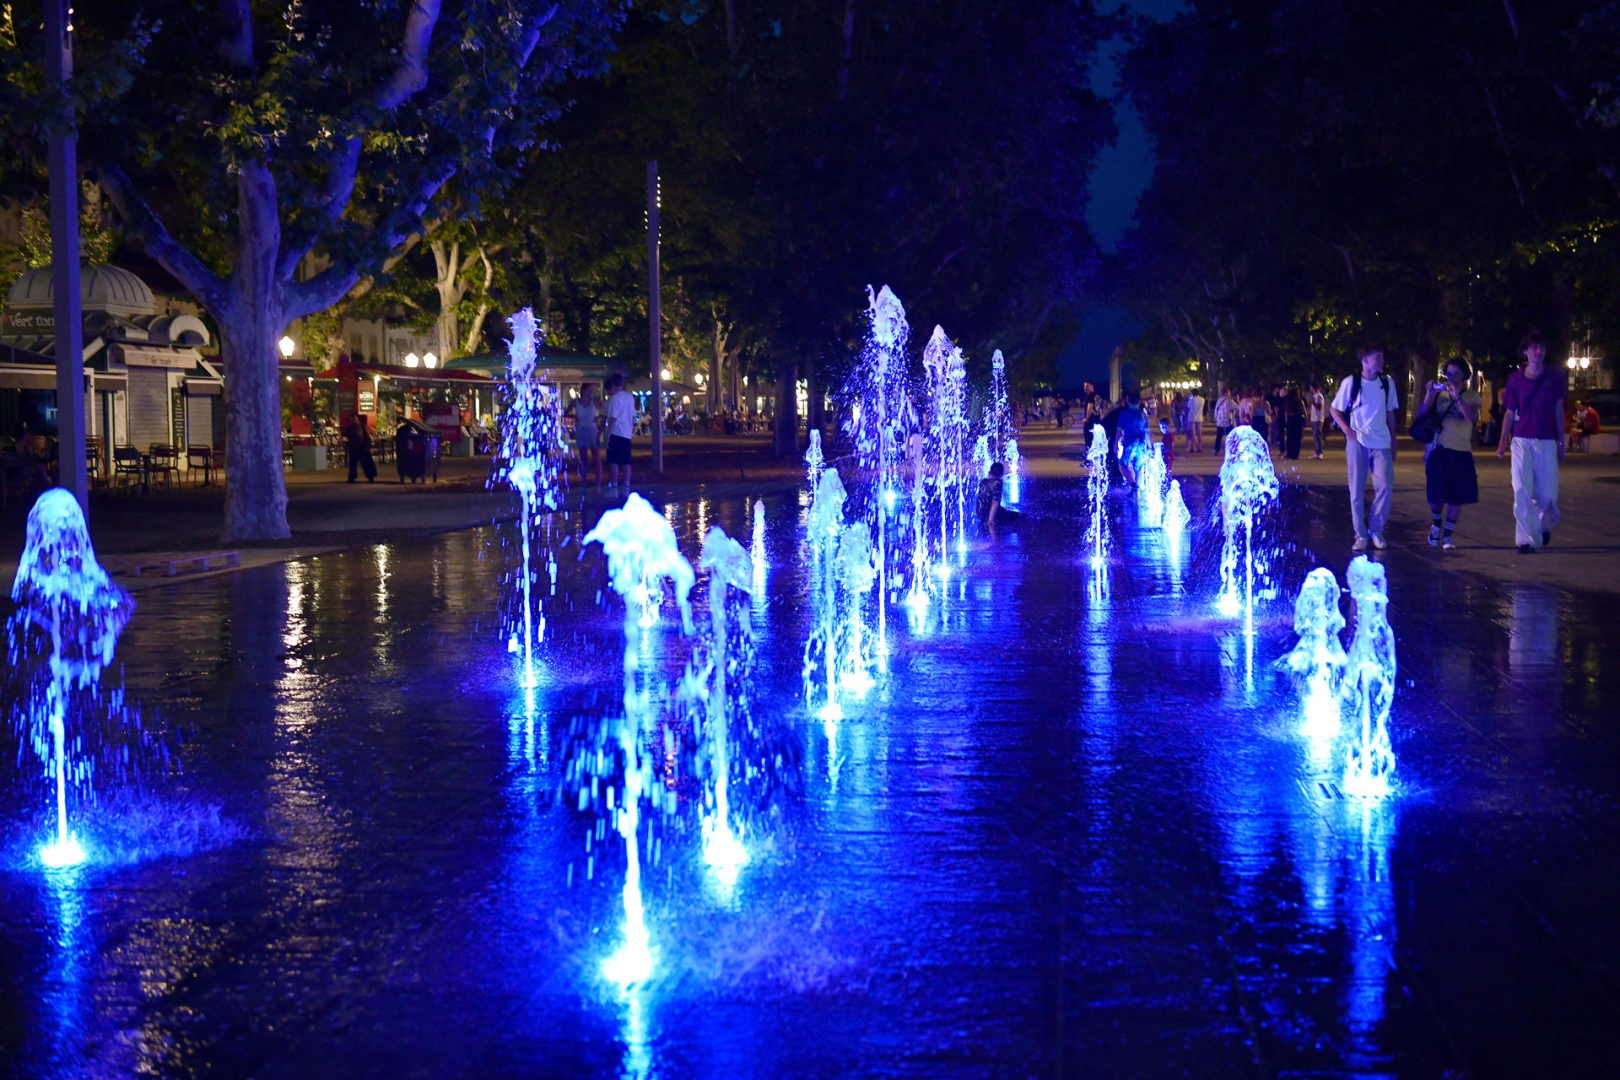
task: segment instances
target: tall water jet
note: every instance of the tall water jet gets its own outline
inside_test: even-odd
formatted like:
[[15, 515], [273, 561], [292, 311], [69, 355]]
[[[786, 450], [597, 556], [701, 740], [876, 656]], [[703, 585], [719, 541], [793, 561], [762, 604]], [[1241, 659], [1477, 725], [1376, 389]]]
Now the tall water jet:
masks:
[[824, 720], [836, 720], [842, 717], [839, 689], [839, 632], [838, 580], [840, 571], [837, 555], [844, 526], [843, 511], [847, 496], [837, 470], [828, 468], [823, 470], [809, 515], [808, 527], [813, 547], [819, 554], [812, 568], [815, 583], [812, 599], [816, 614], [816, 626], [806, 647], [804, 666], [804, 691], [807, 705], [813, 705], [817, 687], [823, 687], [822, 704], [817, 713]]
[[855, 522], [846, 527], [840, 540], [838, 554], [839, 584], [842, 592], [841, 641], [838, 647], [840, 687], [859, 698], [874, 684], [871, 670], [875, 659], [865, 630], [867, 601], [878, 572], [874, 547], [864, 522]]
[[[696, 576], [689, 562], [680, 554], [672, 527], [642, 496], [632, 493], [622, 508], [607, 510], [582, 543], [600, 543], [607, 560], [612, 586], [625, 602], [623, 679], [623, 713], [615, 732], [622, 764], [622, 795], [615, 808], [613, 788], [608, 788], [608, 809], [614, 813], [616, 827], [626, 846], [626, 875], [623, 890], [624, 942], [603, 967], [604, 975], [622, 985], [644, 982], [649, 977], [655, 960], [643, 911], [639, 830], [641, 805], [653, 771], [645, 738], [655, 719], [650, 686], [656, 674], [643, 666], [642, 650], [645, 607], [649, 595], [662, 593], [664, 580], [671, 582], [685, 633], [693, 629], [688, 597]], [[643, 618], [636, 618], [637, 607], [643, 608]]]
[[1228, 616], [1245, 615], [1245, 634], [1253, 636], [1253, 619], [1257, 580], [1263, 588], [1269, 581], [1269, 560], [1255, 549], [1255, 525], [1257, 517], [1277, 498], [1280, 488], [1265, 439], [1251, 426], [1233, 428], [1225, 440], [1225, 457], [1219, 473], [1219, 503], [1223, 527], [1223, 544], [1221, 564], [1221, 588], [1217, 601], [1218, 612]]
[[804, 459], [811, 501], [813, 506], [817, 493], [817, 488], [824, 466], [824, 460], [821, 442], [821, 433], [819, 429], [811, 427], [808, 434], [808, 443]]
[[[128, 595], [112, 583], [96, 560], [83, 513], [71, 491], [55, 487], [41, 494], [28, 515], [25, 542], [10, 596], [17, 607], [8, 625], [11, 665], [20, 667], [29, 649], [29, 629], [40, 631], [50, 639], [49, 680], [44, 692], [43, 719], [52, 743], [47, 767], [55, 782], [57, 828], [54, 838], [38, 854], [43, 865], [56, 869], [84, 862], [86, 853], [68, 823], [67, 795], [70, 770], [81, 780], [85, 775], [84, 766], [69, 767], [66, 728], [71, 694], [96, 687], [103, 668], [110, 663], [118, 636], [131, 617], [134, 606]], [[43, 740], [36, 731], [35, 746], [42, 749]]]
[[765, 572], [767, 568], [765, 544], [765, 510], [763, 499], [756, 498], [753, 505], [753, 521], [751, 541], [751, 551], [753, 586], [752, 592], [756, 602], [764, 595]]
[[709, 609], [712, 639], [710, 646], [712, 681], [706, 691], [706, 737], [713, 777], [713, 812], [703, 820], [703, 854], [705, 862], [727, 886], [733, 883], [750, 857], [731, 826], [730, 809], [731, 735], [734, 698], [730, 691], [734, 668], [745, 669], [746, 653], [740, 657], [730, 644], [732, 592], [744, 597], [752, 591], [756, 565], [742, 547], [719, 527], [712, 527], [705, 538], [698, 566], [710, 572]]
[[1303, 733], [1316, 745], [1324, 745], [1338, 735], [1341, 725], [1341, 686], [1348, 660], [1339, 636], [1346, 623], [1340, 609], [1340, 590], [1338, 581], [1330, 569], [1318, 566], [1306, 576], [1295, 602], [1294, 627], [1299, 642], [1277, 662], [1279, 667], [1290, 672], [1302, 681]]
[[1168, 485], [1162, 518], [1162, 526], [1173, 546], [1178, 544], [1191, 519], [1190, 512], [1184, 500], [1179, 480], [1172, 480]]
[[991, 461], [1000, 460], [1004, 466], [1004, 488], [1009, 502], [1017, 503], [1020, 497], [1020, 461], [1016, 436], [1017, 432], [1010, 407], [1008, 382], [1003, 354], [999, 348], [992, 353], [990, 398], [985, 407], [983, 429], [991, 444]]
[[1109, 526], [1106, 514], [1106, 499], [1109, 487], [1108, 460], [1108, 444], [1106, 438], [1098, 437], [1093, 439], [1087, 453], [1088, 479], [1087, 490], [1089, 516], [1084, 545], [1090, 552], [1090, 566], [1099, 571], [1105, 565], [1110, 544]]
[[853, 402], [847, 429], [852, 436], [862, 481], [871, 485], [872, 495], [863, 512], [874, 534], [877, 571], [877, 653], [880, 665], [885, 662], [887, 653], [887, 609], [893, 584], [893, 566], [903, 565], [899, 551], [904, 541], [904, 531], [894, 528], [906, 411], [903, 384], [909, 330], [903, 305], [887, 285], [875, 292], [868, 285], [869, 329], [862, 355], [853, 372], [849, 392]]
[[1165, 488], [1169, 479], [1163, 456], [1163, 446], [1159, 443], [1150, 443], [1142, 459], [1138, 477], [1138, 506], [1141, 523], [1147, 529], [1161, 529], [1164, 524], [1165, 502]]
[[940, 512], [940, 545], [939, 560], [935, 568], [941, 577], [949, 577], [950, 557], [966, 558], [966, 484], [971, 480], [967, 466], [969, 426], [966, 410], [966, 372], [961, 350], [951, 343], [941, 327], [937, 326], [923, 354], [930, 398], [929, 456], [932, 460], [936, 494]]
[[1343, 695], [1359, 713], [1360, 732], [1347, 751], [1343, 788], [1347, 794], [1369, 799], [1385, 798], [1390, 792], [1396, 763], [1388, 728], [1397, 671], [1394, 636], [1387, 617], [1388, 597], [1385, 567], [1362, 554], [1351, 561], [1347, 577], [1357, 619], [1348, 656]]
[[[535, 603], [535, 526], [539, 513], [555, 509], [558, 504], [557, 455], [552, 452], [560, 433], [554, 392], [542, 383], [536, 364], [541, 328], [531, 309], [523, 308], [508, 320], [512, 330], [505, 381], [507, 404], [501, 415], [501, 448], [494, 475], [504, 480], [519, 494], [521, 563], [519, 587], [520, 610], [508, 634], [508, 650], [522, 656], [522, 685], [533, 688], [538, 683], [533, 654], [545, 631], [543, 603]], [[556, 577], [555, 559], [547, 543], [546, 558], [553, 585]]]

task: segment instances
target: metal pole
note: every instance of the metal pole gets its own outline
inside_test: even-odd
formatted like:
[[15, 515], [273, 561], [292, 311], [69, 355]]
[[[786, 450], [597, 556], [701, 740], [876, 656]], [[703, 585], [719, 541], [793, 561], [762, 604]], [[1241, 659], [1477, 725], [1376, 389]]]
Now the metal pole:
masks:
[[[55, 351], [57, 373], [58, 485], [72, 492], [88, 515], [83, 350], [80, 286], [79, 196], [75, 138], [72, 134], [58, 133], [48, 138], [49, 194], [52, 240], [52, 275]], [[61, 87], [72, 74], [70, 0], [45, 0], [47, 85], [53, 88]]]
[[647, 201], [649, 268], [649, 312], [652, 397], [652, 467], [655, 474], [663, 474], [663, 425], [664, 409], [661, 364], [661, 332], [659, 230], [660, 190], [657, 161], [653, 160], [647, 164]]

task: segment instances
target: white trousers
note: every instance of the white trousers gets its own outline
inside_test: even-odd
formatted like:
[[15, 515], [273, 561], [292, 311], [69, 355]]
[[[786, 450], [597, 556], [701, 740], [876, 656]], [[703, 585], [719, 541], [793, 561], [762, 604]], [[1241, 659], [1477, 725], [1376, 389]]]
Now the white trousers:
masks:
[[1542, 532], [1554, 530], [1560, 519], [1558, 505], [1559, 477], [1558, 444], [1556, 440], [1515, 437], [1511, 441], [1511, 479], [1514, 496], [1515, 542], [1519, 545], [1542, 546]]
[[[1358, 442], [1346, 442], [1347, 467], [1353, 527], [1357, 537], [1366, 537], [1370, 533], [1382, 533], [1389, 518], [1393, 483], [1393, 449], [1369, 449]], [[1368, 521], [1365, 503], [1365, 489], [1369, 474], [1372, 478], [1374, 495], [1371, 501], [1371, 515]]]

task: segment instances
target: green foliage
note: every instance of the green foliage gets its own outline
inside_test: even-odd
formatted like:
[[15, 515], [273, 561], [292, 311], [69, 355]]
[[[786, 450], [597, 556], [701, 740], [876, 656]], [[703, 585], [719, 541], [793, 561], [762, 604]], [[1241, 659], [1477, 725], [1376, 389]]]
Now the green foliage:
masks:
[[[14, 245], [0, 244], [0, 298], [27, 269], [49, 265], [52, 260], [52, 243], [48, 207], [42, 199], [35, 199], [23, 206], [21, 212], [20, 244]], [[99, 194], [91, 183], [85, 182], [80, 208], [80, 243], [82, 259], [91, 264], [109, 262], [121, 238], [119, 231], [107, 223], [100, 208]]]
[[1139, 26], [1123, 79], [1157, 146], [1157, 175], [1110, 275], [1113, 293], [1160, 337], [1222, 369], [1228, 382], [1346, 371], [1358, 340], [1384, 338], [1396, 363], [1429, 364], [1454, 351], [1470, 354], [1490, 373], [1506, 370], [1523, 329], [1535, 324], [1563, 341], [1588, 321], [1605, 341], [1616, 336], [1610, 297], [1619, 290], [1611, 225], [1617, 216], [1616, 144], [1604, 126], [1604, 90], [1620, 37], [1616, 4], [1591, 10], [1570, 0], [1484, 6], [1460, 0], [1418, 5], [1382, 0], [1356, 5], [1298, 5], [1275, 0], [1194, 0], [1173, 21]]

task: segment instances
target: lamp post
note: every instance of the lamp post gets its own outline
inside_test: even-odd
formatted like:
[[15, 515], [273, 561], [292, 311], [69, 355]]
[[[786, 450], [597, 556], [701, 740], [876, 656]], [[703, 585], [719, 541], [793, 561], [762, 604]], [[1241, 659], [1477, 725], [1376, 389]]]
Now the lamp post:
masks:
[[655, 474], [663, 474], [663, 380], [661, 360], [661, 336], [659, 230], [660, 188], [657, 161], [653, 160], [647, 163], [647, 210], [649, 265], [649, 303], [650, 359], [652, 385], [652, 467]]
[[[83, 339], [80, 280], [79, 191], [75, 139], [69, 124], [64, 131], [50, 136], [48, 144], [49, 193], [52, 243], [52, 277], [57, 397], [58, 483], [72, 493], [88, 516]], [[45, 0], [47, 86], [58, 90], [72, 74], [70, 0]]]

